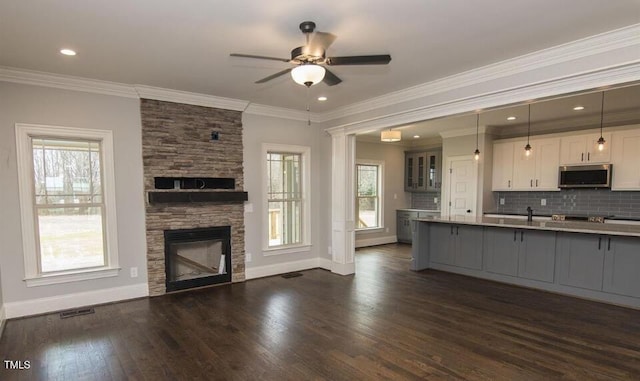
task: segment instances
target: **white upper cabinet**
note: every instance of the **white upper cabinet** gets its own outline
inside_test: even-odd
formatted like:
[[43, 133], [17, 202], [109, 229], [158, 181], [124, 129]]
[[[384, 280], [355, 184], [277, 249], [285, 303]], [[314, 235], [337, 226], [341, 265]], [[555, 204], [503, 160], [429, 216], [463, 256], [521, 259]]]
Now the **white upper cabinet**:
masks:
[[557, 138], [549, 138], [547, 139], [542, 139], [534, 140], [532, 144], [535, 144], [537, 153], [536, 156], [536, 167], [533, 185], [534, 190], [539, 191], [558, 191], [559, 164], [560, 160], [560, 147], [561, 141]]
[[528, 157], [525, 151], [526, 140], [505, 142], [498, 142], [494, 143], [493, 160], [493, 174], [492, 191], [559, 191], [558, 184], [559, 154], [560, 138], [539, 138], [530, 140], [532, 150]]
[[[598, 148], [598, 141], [600, 137], [600, 133], [593, 133], [591, 134], [569, 136], [561, 138], [560, 151], [560, 165], [567, 165], [593, 164], [608, 163], [611, 161], [611, 144], [605, 144], [604, 148], [601, 152]], [[606, 142], [611, 142], [612, 137], [612, 133], [602, 133]]]
[[613, 173], [612, 182], [612, 190], [640, 190], [640, 129], [635, 130], [621, 131], [614, 132], [610, 145], [615, 147], [612, 154]]
[[512, 190], [513, 184], [514, 142], [498, 142], [494, 144], [493, 153], [492, 191], [507, 191]]

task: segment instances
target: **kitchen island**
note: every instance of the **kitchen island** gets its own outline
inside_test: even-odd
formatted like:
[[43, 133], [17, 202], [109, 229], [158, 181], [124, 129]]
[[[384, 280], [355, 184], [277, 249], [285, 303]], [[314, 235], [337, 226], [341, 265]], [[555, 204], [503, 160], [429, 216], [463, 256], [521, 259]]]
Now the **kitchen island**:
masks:
[[411, 269], [416, 271], [428, 268], [445, 271], [611, 303], [640, 309], [640, 225], [634, 225], [565, 221], [533, 221], [505, 218], [477, 217], [462, 217], [428, 217], [415, 220]]

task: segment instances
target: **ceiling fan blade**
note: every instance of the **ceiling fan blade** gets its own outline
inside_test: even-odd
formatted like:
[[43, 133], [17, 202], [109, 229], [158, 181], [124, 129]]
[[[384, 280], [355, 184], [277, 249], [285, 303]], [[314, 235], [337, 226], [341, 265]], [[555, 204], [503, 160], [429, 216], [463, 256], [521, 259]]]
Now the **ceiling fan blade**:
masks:
[[271, 80], [286, 74], [290, 72], [292, 69], [293, 68], [289, 68], [284, 70], [269, 76], [255, 82], [256, 84], [263, 83], [264, 83]]
[[388, 55], [378, 55], [356, 56], [330, 57], [326, 59], [326, 64], [331, 65], [383, 65], [388, 64], [391, 60], [391, 56], [387, 54]]
[[233, 57], [251, 58], [256, 59], [261, 59], [278, 61], [285, 62], [290, 62], [290, 59], [286, 59], [274, 57], [263, 56], [255, 55], [243, 54], [231, 53], [230, 56]]
[[342, 82], [342, 80], [333, 73], [332, 72], [325, 68], [325, 75], [323, 81], [326, 85], [331, 86], [332, 86], [336, 85]]
[[323, 57], [327, 48], [334, 42], [337, 37], [331, 33], [321, 32], [314, 32], [313, 35], [306, 48], [306, 52], [309, 54], [321, 57]]

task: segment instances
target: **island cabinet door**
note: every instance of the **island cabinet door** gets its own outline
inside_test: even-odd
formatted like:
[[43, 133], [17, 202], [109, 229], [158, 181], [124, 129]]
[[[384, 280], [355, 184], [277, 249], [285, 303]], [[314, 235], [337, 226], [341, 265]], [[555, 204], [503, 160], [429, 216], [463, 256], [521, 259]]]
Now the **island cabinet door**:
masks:
[[500, 228], [485, 228], [484, 235], [484, 256], [485, 270], [494, 273], [512, 276], [516, 276], [518, 271], [518, 258], [519, 240], [518, 231], [514, 229]]
[[524, 278], [547, 282], [553, 282], [554, 278], [556, 249], [556, 233], [548, 231], [521, 230], [518, 234], [517, 238], [520, 242], [518, 268], [518, 276]]
[[604, 280], [603, 291], [635, 297], [640, 297], [640, 238], [632, 237], [626, 237], [608, 236], [606, 242], [604, 268]]
[[461, 267], [480, 270], [482, 269], [483, 226], [457, 225], [455, 230], [456, 238], [456, 244], [454, 265]]
[[582, 234], [558, 233], [558, 249], [559, 283], [565, 285], [601, 291], [603, 286], [604, 252], [603, 245], [606, 245], [605, 237], [595, 234]]
[[455, 237], [455, 230], [456, 226], [448, 224], [434, 223], [430, 225], [429, 240], [429, 247], [430, 261], [437, 263], [452, 265], [454, 264]]

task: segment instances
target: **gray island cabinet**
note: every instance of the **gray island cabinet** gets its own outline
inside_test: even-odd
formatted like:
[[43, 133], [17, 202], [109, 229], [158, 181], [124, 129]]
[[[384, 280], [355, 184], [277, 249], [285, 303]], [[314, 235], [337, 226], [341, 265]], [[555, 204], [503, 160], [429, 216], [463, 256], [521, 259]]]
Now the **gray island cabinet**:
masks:
[[518, 220], [491, 218], [443, 218], [418, 219], [415, 223], [412, 270], [434, 269], [482, 278], [617, 304], [640, 308], [640, 226], [566, 222], [529, 222]]

